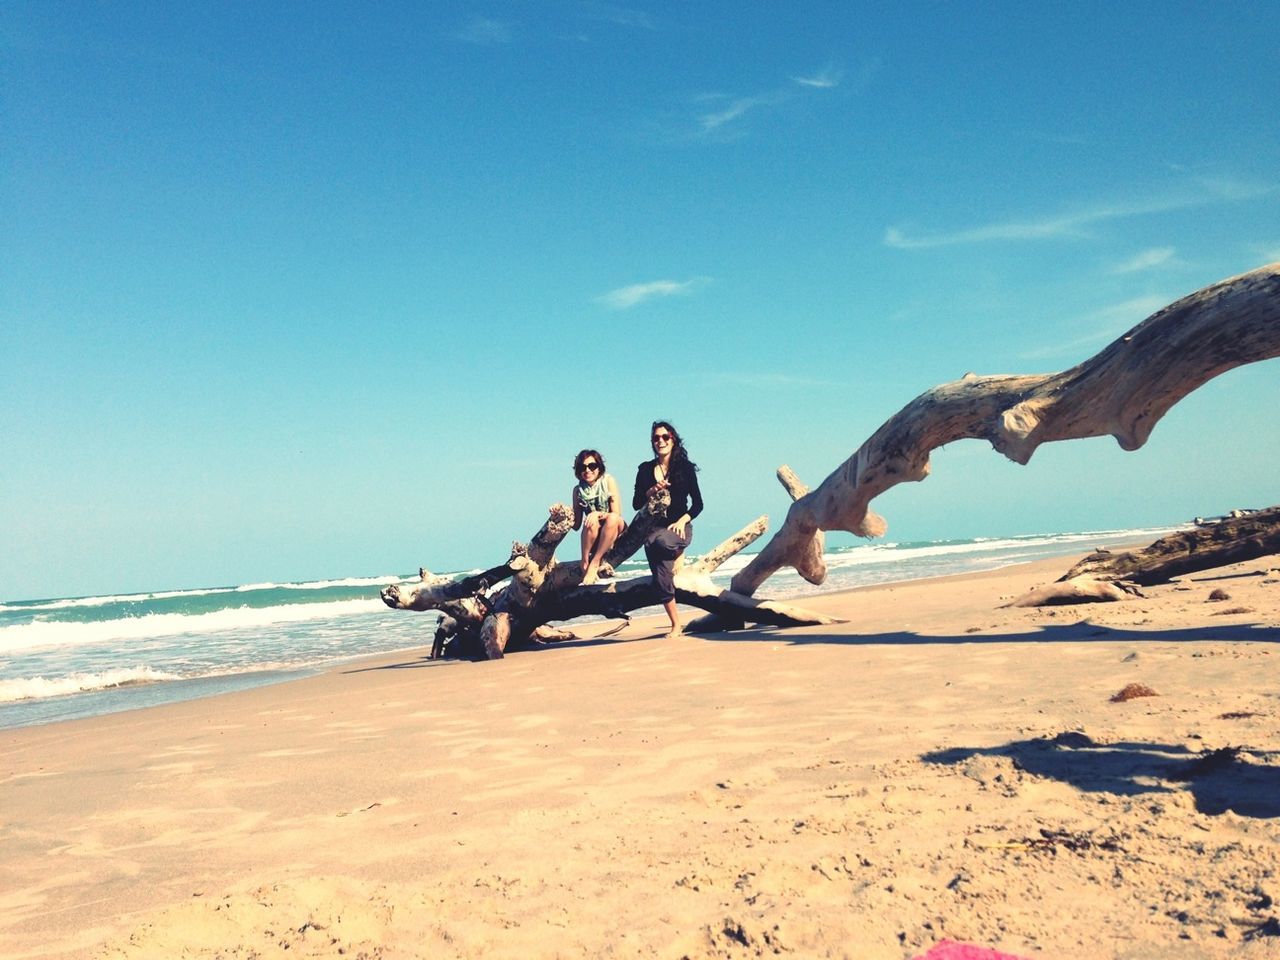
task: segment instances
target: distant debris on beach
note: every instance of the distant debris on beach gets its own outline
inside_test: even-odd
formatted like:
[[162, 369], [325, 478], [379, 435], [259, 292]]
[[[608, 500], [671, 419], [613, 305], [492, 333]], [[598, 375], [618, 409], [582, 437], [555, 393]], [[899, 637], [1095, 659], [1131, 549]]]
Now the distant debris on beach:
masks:
[[1205, 518], [1206, 517], [1195, 517], [1192, 521], [1193, 525], [1198, 526], [1206, 526], [1226, 520], [1231, 519], [1241, 519], [1259, 513], [1261, 509], [1255, 508], [1248, 508], [1244, 509], [1235, 509], [1221, 516]]
[[1140, 683], [1130, 683], [1111, 697], [1109, 702], [1120, 703], [1140, 698], [1160, 696], [1157, 692], [1147, 685]]

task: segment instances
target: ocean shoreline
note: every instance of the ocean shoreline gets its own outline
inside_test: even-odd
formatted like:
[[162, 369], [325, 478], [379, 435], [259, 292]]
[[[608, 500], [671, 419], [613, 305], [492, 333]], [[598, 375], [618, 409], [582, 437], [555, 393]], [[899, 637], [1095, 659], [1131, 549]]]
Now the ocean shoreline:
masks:
[[[419, 614], [384, 610], [374, 594], [332, 600], [333, 590], [370, 589], [373, 584], [397, 579], [358, 577], [304, 584], [261, 584], [113, 596], [27, 602], [29, 608], [81, 617], [86, 609], [124, 607], [125, 619], [108, 622], [31, 623], [28, 628], [49, 631], [54, 641], [68, 631], [69, 663], [60, 659], [57, 644], [43, 652], [38, 644], [25, 680], [12, 675], [23, 673], [22, 652], [10, 650], [11, 663], [0, 662], [0, 730], [116, 712], [275, 683], [340, 666], [368, 655], [400, 653], [429, 646], [429, 620], [418, 620]], [[790, 571], [779, 572], [761, 592], [772, 598], [804, 604], [829, 594], [883, 584], [906, 583], [948, 574], [935, 572], [940, 565], [972, 562], [963, 572], [998, 569], [1026, 561], [1025, 550], [1039, 551], [1032, 556], [1069, 556], [1083, 541], [1114, 546], [1140, 534], [1154, 536], [1159, 530], [1125, 530], [923, 542], [899, 550], [898, 543], [869, 542], [831, 552], [828, 581], [817, 588], [805, 583]], [[93, 669], [76, 669], [74, 655], [78, 653], [78, 635], [115, 624], [121, 639], [105, 638], [116, 649], [114, 666], [101, 666], [104, 656], [85, 643]], [[196, 609], [193, 616], [171, 611], [176, 604], [236, 602], [249, 597], [254, 607]], [[291, 636], [323, 629], [342, 641], [313, 642], [307, 650], [287, 645]], [[240, 619], [273, 615], [285, 620], [227, 632]], [[261, 650], [260, 633], [274, 631], [281, 639], [272, 656]], [[740, 554], [716, 575], [724, 584], [749, 557]], [[149, 645], [177, 651], [149, 663], [140, 650]], [[357, 612], [328, 620], [309, 620], [336, 607]], [[183, 634], [205, 620], [213, 620], [209, 636]], [[624, 576], [644, 574], [643, 560], [626, 565]], [[157, 613], [137, 608], [148, 596], [157, 597]], [[7, 638], [23, 626], [0, 627], [0, 652]], [[221, 661], [207, 655], [220, 644], [228, 652]], [[310, 589], [323, 601], [309, 604], [300, 599]], [[581, 631], [590, 618], [570, 622], [568, 629]], [[261, 609], [281, 597], [285, 605]], [[365, 637], [371, 650], [356, 648]], [[147, 637], [153, 629], [162, 630], [155, 640]], [[870, 582], [851, 584], [853, 578], [870, 578]], [[192, 668], [203, 655], [206, 666]], [[900, 551], [908, 558], [893, 561]], [[690, 607], [687, 620], [698, 613]]]

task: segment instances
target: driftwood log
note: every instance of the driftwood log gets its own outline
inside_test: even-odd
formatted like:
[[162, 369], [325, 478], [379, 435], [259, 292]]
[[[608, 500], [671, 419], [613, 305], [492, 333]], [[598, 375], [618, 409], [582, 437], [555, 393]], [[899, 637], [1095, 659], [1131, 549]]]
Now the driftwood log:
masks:
[[1136, 587], [1122, 582], [1112, 582], [1084, 576], [1069, 578], [1064, 577], [1060, 581], [1037, 588], [1003, 606], [1008, 607], [1034, 607], [1095, 602], [1107, 602], [1123, 600], [1142, 595]]
[[1220, 520], [1170, 534], [1139, 550], [1117, 553], [1099, 551], [1082, 559], [1062, 577], [1061, 581], [1082, 577], [1103, 581], [1150, 585], [1168, 582], [1175, 577], [1280, 553], [1280, 505]]
[[1029, 607], [1062, 604], [1122, 600], [1142, 595], [1138, 588], [1168, 582], [1176, 577], [1280, 553], [1280, 505], [1261, 510], [1236, 511], [1231, 515], [1211, 522], [1198, 519], [1197, 526], [1170, 534], [1139, 550], [1120, 552], [1098, 550], [1079, 561], [1057, 581], [1037, 588], [1007, 605], [1011, 607]]
[[931, 450], [963, 438], [987, 439], [996, 450], [1017, 463], [1026, 464], [1040, 444], [1050, 441], [1113, 435], [1125, 451], [1140, 449], [1161, 417], [1182, 398], [1215, 376], [1241, 365], [1280, 356], [1280, 262], [1206, 287], [1160, 310], [1087, 361], [1057, 374], [966, 376], [920, 395], [886, 422], [815, 489], [797, 496], [780, 528], [757, 555], [732, 579], [731, 590], [749, 597], [775, 572], [789, 566], [811, 583], [821, 584], [826, 575], [821, 532], [836, 529], [867, 537], [883, 535], [887, 524], [867, 508], [874, 498], [902, 481], [921, 481], [928, 475]]
[[[481, 573], [453, 579], [435, 577], [423, 568], [417, 585], [390, 585], [381, 591], [383, 601], [394, 609], [441, 612], [431, 648], [431, 657], [454, 656], [476, 659], [501, 659], [509, 650], [570, 638], [574, 635], [546, 626], [551, 622], [594, 616], [627, 618], [630, 611], [658, 604], [659, 598], [650, 576], [583, 586], [579, 562], [556, 564], [553, 552], [572, 528], [572, 509], [560, 503], [550, 507], [548, 519], [528, 544], [514, 543], [508, 560]], [[741, 625], [746, 622], [782, 626], [833, 624], [835, 619], [790, 605], [743, 596], [715, 587], [709, 574], [765, 533], [767, 520], [763, 516], [697, 560], [676, 571], [676, 601], [704, 609], [717, 619], [689, 627], [704, 630], [714, 621]], [[601, 562], [601, 576], [611, 580], [616, 567], [640, 549], [649, 531], [664, 520], [667, 493], [641, 510]]]

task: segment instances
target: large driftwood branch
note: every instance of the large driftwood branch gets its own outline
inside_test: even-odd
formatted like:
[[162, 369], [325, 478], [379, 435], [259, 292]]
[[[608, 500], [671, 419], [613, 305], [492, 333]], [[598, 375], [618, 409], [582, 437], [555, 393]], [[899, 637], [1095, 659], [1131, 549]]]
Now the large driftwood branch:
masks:
[[985, 439], [1011, 460], [1025, 465], [1039, 445], [1050, 441], [1113, 435], [1124, 450], [1134, 451], [1145, 443], [1156, 423], [1176, 402], [1217, 375], [1241, 365], [1280, 356], [1280, 262], [1202, 289], [1159, 311], [1084, 363], [1053, 375], [968, 376], [925, 392], [888, 420], [817, 488], [797, 498], [782, 526], [755, 559], [733, 578], [731, 590], [749, 596], [778, 569], [791, 566], [810, 583], [822, 583], [827, 573], [817, 538], [823, 530], [843, 530], [862, 536], [879, 536], [887, 529], [883, 519], [867, 509], [874, 498], [900, 482], [923, 480], [929, 473], [929, 454], [939, 446], [964, 438]]
[[[677, 572], [674, 578], [677, 602], [707, 610], [715, 619], [690, 626], [691, 632], [710, 632], [725, 620], [788, 627], [840, 623], [838, 619], [790, 604], [742, 596], [714, 586], [707, 575], [696, 571], [691, 567]], [[563, 620], [586, 616], [624, 617], [633, 610], [657, 605], [660, 601], [651, 577], [644, 576], [599, 586], [581, 587], [553, 598], [555, 616], [547, 619]]]
[[[551, 508], [549, 518], [527, 548], [517, 543], [507, 563], [457, 580], [433, 578], [422, 570], [422, 582], [413, 586], [393, 585], [382, 590], [382, 600], [392, 608], [419, 611], [438, 609], [442, 614], [433, 639], [432, 658], [450, 654], [485, 659], [501, 659], [509, 649], [566, 638], [567, 633], [546, 629], [550, 621], [564, 621], [591, 615], [627, 618], [630, 612], [660, 602], [650, 576], [583, 587], [579, 563], [554, 564], [553, 551], [571, 527], [571, 512], [559, 503]], [[739, 596], [713, 586], [708, 575], [760, 536], [768, 525], [763, 516], [676, 574], [677, 600], [741, 625], [744, 621], [781, 626], [811, 625], [837, 622], [831, 618], [791, 605]], [[611, 577], [614, 567], [639, 550], [648, 532], [665, 521], [666, 493], [640, 511], [601, 564], [601, 573]], [[511, 578], [511, 584], [491, 590], [489, 580]]]

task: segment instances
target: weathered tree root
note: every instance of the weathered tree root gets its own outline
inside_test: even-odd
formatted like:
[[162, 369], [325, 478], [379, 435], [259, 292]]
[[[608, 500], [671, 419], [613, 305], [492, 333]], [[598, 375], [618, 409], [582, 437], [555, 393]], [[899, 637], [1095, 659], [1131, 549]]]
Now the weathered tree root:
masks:
[[867, 508], [874, 498], [903, 480], [922, 481], [929, 473], [929, 452], [964, 437], [985, 439], [1011, 460], [1025, 465], [1042, 442], [1112, 435], [1125, 451], [1141, 448], [1162, 416], [1180, 399], [1214, 377], [1237, 366], [1280, 356], [1280, 262], [1203, 288], [1156, 313], [1090, 359], [1059, 374], [968, 376], [925, 392], [888, 420], [818, 487], [795, 498], [784, 523], [758, 555], [732, 579], [731, 590], [750, 596], [777, 570], [790, 566], [811, 583], [820, 584], [827, 576], [820, 537], [823, 530], [841, 530], [868, 537], [882, 535], [887, 525]]

